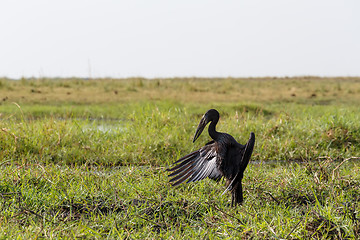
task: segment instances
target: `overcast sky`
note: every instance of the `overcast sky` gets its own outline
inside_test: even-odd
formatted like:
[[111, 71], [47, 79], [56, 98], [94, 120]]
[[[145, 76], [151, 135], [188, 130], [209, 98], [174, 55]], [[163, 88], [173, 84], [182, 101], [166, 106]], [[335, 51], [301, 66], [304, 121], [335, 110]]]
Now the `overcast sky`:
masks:
[[226, 77], [315, 75], [324, 76], [360, 76], [360, 0], [354, 0], [182, 0], [175, 1], [167, 0], [0, 0], [0, 75], [11, 78], [55, 76], [66, 77], [72, 76], [83, 77], [123, 77], [140, 76], [148, 78], [186, 76], [213, 77], [220, 76]]

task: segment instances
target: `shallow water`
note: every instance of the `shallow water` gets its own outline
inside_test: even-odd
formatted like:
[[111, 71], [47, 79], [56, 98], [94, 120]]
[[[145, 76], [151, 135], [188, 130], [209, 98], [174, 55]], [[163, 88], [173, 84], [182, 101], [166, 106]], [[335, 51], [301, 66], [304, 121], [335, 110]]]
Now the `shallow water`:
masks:
[[95, 120], [97, 121], [92, 121], [91, 123], [83, 125], [81, 127], [83, 131], [98, 131], [102, 133], [111, 134], [119, 133], [120, 132], [124, 132], [126, 129], [124, 122], [120, 121], [99, 121]]
[[83, 128], [83, 130], [92, 130], [99, 131], [103, 133], [123, 132], [125, 129], [125, 127], [121, 126], [118, 125], [118, 126], [106, 124], [101, 124], [94, 126], [95, 125], [91, 125], [85, 126]]

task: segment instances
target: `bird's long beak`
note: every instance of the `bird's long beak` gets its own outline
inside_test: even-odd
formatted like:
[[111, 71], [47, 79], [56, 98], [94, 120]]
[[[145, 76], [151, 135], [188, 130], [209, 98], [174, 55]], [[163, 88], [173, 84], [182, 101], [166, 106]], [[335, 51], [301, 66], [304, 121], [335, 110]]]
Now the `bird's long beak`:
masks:
[[199, 125], [198, 126], [195, 134], [193, 140], [193, 142], [195, 142], [201, 134], [208, 122], [209, 122], [206, 116], [204, 115], [200, 121]]

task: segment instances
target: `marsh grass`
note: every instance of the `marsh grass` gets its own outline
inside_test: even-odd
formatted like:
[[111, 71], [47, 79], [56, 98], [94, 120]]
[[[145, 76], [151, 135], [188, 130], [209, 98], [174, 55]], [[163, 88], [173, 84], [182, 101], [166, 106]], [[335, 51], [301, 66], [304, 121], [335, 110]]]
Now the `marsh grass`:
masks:
[[[0, 238], [79, 238], [98, 239], [107, 238], [156, 239], [163, 238], [186, 239], [212, 238], [271, 239], [356, 239], [360, 237], [359, 193], [360, 119], [358, 104], [360, 97], [360, 80], [356, 78], [334, 78], [328, 79], [307, 77], [302, 78], [236, 79], [112, 79], [89, 80], [77, 79], [23, 79], [18, 82], [0, 78], [0, 220]], [[204, 133], [194, 145], [192, 138], [202, 114], [210, 108], [219, 109], [221, 116], [217, 129], [231, 134], [242, 143], [246, 142], [251, 131], [256, 133], [256, 145], [251, 164], [245, 172], [244, 185], [245, 204], [234, 209], [229, 207], [229, 194], [222, 195], [224, 182], [217, 184], [209, 180], [174, 188], [169, 185], [165, 169], [178, 158], [203, 145], [210, 138]]]

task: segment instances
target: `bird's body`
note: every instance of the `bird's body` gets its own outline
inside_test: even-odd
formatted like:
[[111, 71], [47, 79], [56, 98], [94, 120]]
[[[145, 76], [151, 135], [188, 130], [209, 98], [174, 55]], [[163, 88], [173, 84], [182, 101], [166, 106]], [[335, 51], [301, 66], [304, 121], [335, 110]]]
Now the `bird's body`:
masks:
[[199, 136], [209, 121], [210, 123], [208, 131], [210, 136], [213, 140], [209, 142], [201, 148], [181, 158], [175, 162], [176, 166], [167, 170], [173, 172], [168, 176], [173, 177], [170, 181], [175, 186], [184, 182], [198, 181], [208, 177], [215, 180], [218, 180], [225, 176], [226, 182], [226, 191], [229, 190], [232, 194], [232, 206], [243, 202], [242, 185], [241, 181], [243, 177], [243, 173], [251, 157], [255, 141], [255, 137], [254, 133], [250, 133], [250, 138], [246, 145], [239, 144], [230, 134], [217, 132], [215, 128], [219, 118], [219, 113], [214, 109], [211, 110], [207, 111], [201, 120], [194, 136], [194, 142]]

